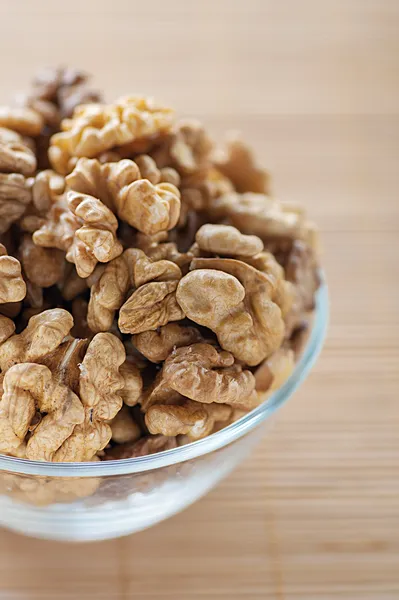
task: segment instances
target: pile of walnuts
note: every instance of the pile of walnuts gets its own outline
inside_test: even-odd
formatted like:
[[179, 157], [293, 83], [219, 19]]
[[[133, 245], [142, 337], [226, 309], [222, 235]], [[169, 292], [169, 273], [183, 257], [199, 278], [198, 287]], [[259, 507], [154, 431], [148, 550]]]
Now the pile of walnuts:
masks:
[[200, 122], [174, 119], [173, 111], [141, 96], [125, 96], [108, 105], [88, 85], [87, 76], [77, 70], [49, 68], [37, 77], [28, 93], [19, 97], [15, 107], [0, 107], [0, 453], [41, 461], [86, 461], [133, 457], [171, 448], [207, 436], [254, 408], [287, 379], [293, 368], [299, 339], [306, 328], [318, 284], [315, 229], [299, 207], [281, 203], [270, 195], [268, 174], [256, 165], [251, 151], [236, 135], [229, 139], [224, 148], [216, 148]]

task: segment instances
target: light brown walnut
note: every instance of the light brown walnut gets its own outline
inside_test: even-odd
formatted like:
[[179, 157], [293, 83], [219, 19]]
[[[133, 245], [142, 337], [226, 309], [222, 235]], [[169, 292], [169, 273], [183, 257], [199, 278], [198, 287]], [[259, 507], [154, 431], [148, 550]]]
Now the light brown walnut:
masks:
[[[46, 225], [48, 221], [51, 221], [52, 216], [62, 204], [65, 210], [69, 212], [65, 200], [61, 195], [65, 188], [65, 179], [61, 176], [50, 169], [47, 169], [36, 174], [36, 176], [29, 179], [31, 186], [32, 202], [18, 223], [19, 227], [25, 232], [34, 233]], [[73, 219], [73, 214], [69, 216]], [[54, 204], [54, 211], [52, 208]]]
[[72, 245], [68, 248], [66, 257], [68, 261], [75, 264], [78, 275], [84, 278], [90, 275], [98, 262], [107, 263], [121, 254], [123, 250], [122, 246], [117, 238], [116, 232], [118, 227], [118, 221], [112, 212], [99, 200], [91, 196], [70, 191], [67, 195], [69, 208], [82, 225], [75, 232]]
[[48, 367], [57, 381], [65, 385], [78, 395], [79, 391], [80, 365], [82, 363], [89, 341], [86, 339], [77, 339], [67, 336], [63, 342], [54, 350], [48, 354], [38, 359], [38, 362]]
[[30, 202], [32, 197], [29, 183], [23, 175], [18, 173], [0, 173], [0, 233], [6, 232], [14, 222], [21, 218]]
[[154, 282], [148, 283], [135, 290], [121, 308], [118, 321], [119, 327], [122, 333], [136, 334], [150, 330], [155, 330], [171, 321], [178, 321], [184, 318], [184, 313], [181, 308], [176, 299], [176, 292], [178, 281], [166, 281], [164, 282]]
[[93, 495], [98, 488], [101, 482], [100, 478], [95, 477], [85, 478], [72, 478], [29, 476], [7, 473], [3, 472], [0, 478], [0, 491], [4, 490], [9, 495], [23, 503], [35, 506], [46, 506], [57, 503], [65, 503], [70, 502]]
[[65, 179], [61, 176], [50, 169], [47, 170], [41, 171], [35, 176], [32, 185], [32, 201], [34, 206], [38, 211], [43, 212], [49, 211], [52, 205], [56, 200], [58, 196], [65, 190]]
[[164, 183], [168, 183], [172, 184], [176, 187], [180, 187], [181, 179], [179, 173], [174, 169], [170, 167], [165, 167], [160, 169], [161, 179], [160, 181]]
[[300, 239], [306, 241], [314, 238], [314, 225], [307, 221], [303, 211], [299, 211], [291, 205], [285, 205], [275, 198], [262, 194], [248, 192], [243, 194], [233, 193], [225, 194], [216, 199], [210, 207], [212, 218], [223, 219], [230, 224], [239, 228], [242, 233], [255, 235], [264, 240], [283, 239]]
[[[6, 372], [3, 383], [4, 392], [0, 404], [0, 452], [21, 456], [21, 446], [25, 449], [26, 457], [32, 460], [50, 461], [55, 460], [57, 455], [65, 441], [71, 434], [77, 424], [82, 423], [84, 416], [83, 406], [78, 397], [65, 385], [58, 383], [46, 366], [32, 363], [15, 364]], [[31, 424], [38, 420], [38, 425], [31, 430]], [[29, 431], [33, 431], [27, 441], [26, 438]]]
[[173, 262], [179, 266], [181, 270], [186, 270], [194, 257], [195, 253], [191, 249], [186, 252], [180, 252], [177, 247], [177, 243], [168, 241], [167, 232], [161, 232], [160, 234], [152, 236], [148, 236], [144, 234], [137, 234], [135, 243], [136, 247], [142, 249], [148, 257], [154, 261], [167, 260]]
[[64, 271], [65, 261], [65, 255], [61, 250], [45, 248], [35, 245], [30, 234], [25, 234], [22, 239], [19, 249], [19, 254], [23, 268], [27, 278], [34, 284], [40, 287], [45, 288], [54, 285], [62, 279]]
[[[78, 161], [73, 171], [67, 178], [68, 187], [73, 191], [93, 196], [97, 198], [123, 221], [148, 235], [173, 228], [178, 221], [180, 210], [180, 192], [172, 183], [161, 183], [154, 184], [142, 175], [137, 164], [131, 160], [122, 160], [118, 162], [101, 164], [98, 160], [91, 160], [83, 158]], [[147, 165], [149, 157], [141, 157], [141, 162], [145, 161]]]
[[10, 318], [1, 314], [0, 315], [0, 345], [10, 337], [12, 336], [15, 330], [15, 325], [14, 321]]
[[73, 321], [72, 317], [66, 310], [56, 308], [43, 311], [37, 315], [31, 317], [27, 326], [20, 334], [15, 334], [10, 337], [0, 345], [0, 367], [3, 372], [18, 363], [33, 362], [39, 361], [43, 357], [55, 350], [69, 333], [73, 325]]
[[200, 403], [208, 404], [215, 403], [249, 408], [253, 408], [259, 404], [259, 398], [255, 391], [255, 378], [249, 370], [243, 370], [238, 364], [234, 364], [234, 357], [231, 353], [218, 349], [208, 343], [198, 343], [176, 349], [166, 360], [150, 396], [146, 399], [145, 408], [146, 412], [152, 404], [165, 404], [164, 400], [172, 404], [179, 403], [179, 398], [176, 394]]
[[23, 137], [11, 130], [0, 127], [0, 172], [5, 173], [20, 173], [26, 176], [33, 174], [36, 169], [36, 158], [34, 153], [30, 147], [25, 143]]
[[6, 247], [0, 243], [0, 304], [19, 302], [24, 299], [26, 294], [26, 285], [23, 279], [21, 271], [21, 264], [16, 258], [7, 255]]
[[139, 368], [132, 359], [132, 357], [128, 356], [125, 362], [121, 365], [120, 370], [124, 380], [124, 386], [120, 393], [124, 403], [125, 404], [130, 407], [135, 406], [139, 401], [142, 395], [143, 381]]
[[270, 190], [270, 177], [267, 171], [257, 166], [251, 148], [246, 144], [242, 140], [236, 132], [232, 132], [227, 139], [225, 147], [215, 152], [213, 157], [215, 166], [227, 177], [232, 181], [236, 190], [240, 193], [249, 192], [269, 194]]
[[201, 250], [215, 254], [225, 256], [253, 256], [259, 253], [263, 250], [263, 243], [261, 239], [253, 235], [248, 235], [242, 234], [239, 230], [232, 226], [212, 224], [205, 224], [196, 232], [196, 242]]
[[172, 183], [161, 183], [154, 184], [142, 175], [138, 166], [134, 161], [126, 159], [118, 162], [101, 164], [98, 160], [90, 160], [82, 157], [77, 163], [73, 171], [67, 178], [68, 187], [73, 191], [93, 196], [97, 198], [123, 221], [149, 236], [173, 228], [178, 221], [180, 210], [180, 192]]
[[42, 118], [44, 127], [48, 126], [49, 130], [56, 130], [59, 126], [61, 118], [60, 112], [56, 105], [49, 101], [31, 96], [27, 94], [19, 94], [16, 98], [16, 104], [22, 108], [27, 108], [35, 112]]
[[[191, 210], [198, 211], [207, 211], [211, 209], [215, 200], [221, 196], [234, 192], [234, 187], [230, 180], [215, 168], [211, 167], [199, 177], [186, 177], [181, 184], [182, 213], [184, 208], [186, 213]], [[180, 226], [185, 223], [180, 222]]]
[[36, 136], [41, 133], [44, 123], [43, 118], [35, 111], [28, 108], [24, 108], [0, 106], [0, 127], [6, 128], [14, 131], [24, 136]]
[[134, 419], [131, 412], [127, 406], [123, 406], [121, 409], [110, 423], [112, 434], [112, 439], [116, 444], [132, 443], [138, 440], [142, 434], [139, 426]]
[[126, 251], [122, 255], [109, 262], [102, 271], [97, 281], [91, 287], [87, 318], [90, 329], [95, 333], [109, 331], [114, 321], [115, 312], [121, 307], [124, 301], [130, 285], [129, 269], [125, 257]]
[[136, 442], [118, 445], [106, 451], [104, 460], [112, 460], [121, 459], [136, 458], [172, 449], [177, 447], [177, 443], [175, 438], [158, 435], [153, 436], [151, 435], [142, 438]]
[[135, 157], [134, 161], [139, 168], [140, 174], [142, 179], [146, 179], [155, 185], [161, 182], [161, 172], [153, 158], [151, 156], [143, 154]]
[[201, 123], [194, 119], [185, 119], [178, 122], [173, 131], [165, 140], [161, 142], [160, 146], [151, 153], [157, 164], [162, 167], [175, 167], [180, 174], [189, 174], [194, 173], [208, 166], [211, 151], [213, 147], [213, 144]]
[[45, 221], [39, 229], [33, 233], [32, 237], [35, 244], [47, 248], [56, 248], [65, 252], [69, 251], [74, 240], [76, 231], [81, 227], [81, 223], [77, 217], [73, 214], [69, 208], [65, 195], [60, 195], [53, 203], [46, 216]]
[[284, 267], [286, 279], [295, 286], [296, 292], [301, 309], [302, 314], [315, 308], [315, 293], [320, 284], [320, 278], [318, 266], [317, 257], [313, 249], [302, 241], [296, 239], [293, 244], [284, 263]]
[[109, 105], [101, 104], [87, 104], [76, 108], [71, 119], [64, 119], [61, 124], [62, 132], [52, 136], [49, 152], [50, 159], [55, 169], [62, 174], [67, 174], [70, 170], [70, 158], [75, 157], [84, 157], [93, 158], [110, 149], [140, 141], [155, 140], [169, 131], [173, 120], [173, 112], [169, 109], [156, 105], [152, 99], [135, 96], [126, 96]]
[[285, 328], [281, 310], [273, 300], [275, 282], [273, 278], [241, 261], [230, 259], [194, 259], [192, 263], [192, 271], [181, 279], [176, 294], [176, 298], [186, 316], [195, 322], [211, 329], [217, 336], [221, 347], [233, 353], [236, 358], [251, 366], [257, 365], [280, 346], [284, 337]]
[[134, 248], [130, 248], [119, 257], [110, 262], [104, 269], [100, 271], [98, 277], [93, 273], [94, 281], [89, 281], [91, 288], [88, 316], [89, 325], [93, 332], [107, 331], [111, 328], [116, 311], [120, 309], [125, 301], [126, 294], [131, 287], [139, 287], [151, 281], [162, 281], [177, 280], [181, 278], [180, 268], [174, 262], [163, 260], [154, 262], [148, 258], [142, 250]]
[[295, 364], [295, 356], [293, 350], [285, 347], [282, 347], [275, 352], [259, 366], [255, 372], [256, 388], [258, 392], [267, 392], [269, 394], [280, 388], [285, 382], [294, 370]]
[[111, 438], [112, 432], [108, 422], [114, 418], [123, 405], [120, 391], [124, 386], [124, 380], [119, 370], [125, 359], [125, 351], [122, 343], [115, 335], [108, 333], [98, 333], [90, 343], [80, 367], [79, 395], [84, 408], [84, 420], [82, 424], [76, 426], [73, 432], [56, 455], [55, 460], [62, 462], [81, 461], [89, 461], [101, 450], [107, 445]]
[[145, 416], [145, 422], [148, 429], [151, 434], [160, 434], [166, 436], [170, 436], [187, 435], [190, 441], [194, 441], [207, 436], [212, 432], [217, 422], [226, 422], [231, 415], [232, 411], [231, 406], [220, 404], [202, 404], [190, 400], [186, 400], [180, 405], [155, 405], [149, 408]]
[[183, 326], [177, 323], [170, 323], [154, 331], [147, 331], [133, 336], [133, 342], [136, 348], [151, 362], [158, 363], [166, 360], [173, 350], [173, 349], [193, 344], [202, 340], [201, 334], [195, 327]]
[[145, 252], [137, 248], [131, 248], [126, 250], [124, 255], [131, 274], [131, 284], [137, 288], [152, 281], [172, 281], [179, 280], [182, 275], [181, 270], [177, 264], [172, 261], [163, 259], [155, 261], [146, 256]]
[[293, 284], [285, 279], [285, 275], [284, 270], [276, 260], [272, 253], [268, 252], [262, 252], [255, 256], [242, 258], [242, 260], [268, 276], [273, 285], [272, 300], [280, 307], [283, 317], [286, 319], [292, 309], [295, 298], [295, 292]]

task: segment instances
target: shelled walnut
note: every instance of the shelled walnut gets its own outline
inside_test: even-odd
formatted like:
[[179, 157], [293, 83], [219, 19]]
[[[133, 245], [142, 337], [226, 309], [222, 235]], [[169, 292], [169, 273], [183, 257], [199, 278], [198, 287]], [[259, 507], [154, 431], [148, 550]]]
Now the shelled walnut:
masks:
[[[213, 434], [256, 407], [287, 380], [295, 366], [299, 333], [309, 327], [319, 279], [316, 230], [302, 208], [271, 197], [269, 173], [256, 164], [252, 151], [235, 133], [223, 148], [217, 146], [201, 123], [191, 119], [175, 120], [173, 111], [149, 98], [130, 95], [107, 104], [88, 85], [88, 76], [78, 70], [61, 67], [40, 72], [28, 93], [18, 97], [18, 106], [0, 109], [0, 452], [23, 458], [59, 462], [128, 459], [167, 450]], [[64, 482], [54, 487], [44, 477], [38, 486], [10, 481], [17, 495], [25, 492], [40, 503], [57, 494], [80, 496]]]

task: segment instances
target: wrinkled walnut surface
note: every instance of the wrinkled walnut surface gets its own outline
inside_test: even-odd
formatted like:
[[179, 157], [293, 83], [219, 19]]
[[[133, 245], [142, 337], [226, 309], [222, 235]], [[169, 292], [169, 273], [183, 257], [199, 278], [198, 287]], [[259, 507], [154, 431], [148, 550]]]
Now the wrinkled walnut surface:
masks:
[[[0, 453], [34, 460], [60, 462], [124, 459], [165, 451], [215, 433], [246, 414], [285, 383], [294, 368], [303, 331], [308, 331], [319, 280], [317, 230], [300, 206], [271, 197], [269, 173], [257, 164], [251, 148], [234, 133], [222, 148], [215, 143], [202, 123], [193, 119], [175, 120], [173, 111], [149, 98], [131, 94], [108, 104], [90, 86], [87, 74], [77, 69], [58, 67], [41, 70], [27, 91], [16, 98], [16, 106], [0, 108]], [[95, 492], [100, 481], [76, 488], [63, 481], [51, 482], [44, 478], [31, 486], [9, 478], [9, 485], [16, 497], [43, 504], [59, 497], [74, 498]]]

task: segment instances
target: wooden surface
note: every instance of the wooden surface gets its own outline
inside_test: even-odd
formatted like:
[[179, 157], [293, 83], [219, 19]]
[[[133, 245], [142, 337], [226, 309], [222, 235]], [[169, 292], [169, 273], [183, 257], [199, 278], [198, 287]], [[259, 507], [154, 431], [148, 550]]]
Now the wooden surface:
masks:
[[129, 90], [150, 93], [176, 106], [182, 113], [202, 116], [217, 136], [226, 128], [239, 127], [275, 175], [275, 189], [281, 197], [302, 201], [322, 227], [325, 252], [324, 262], [331, 288], [332, 314], [328, 342], [314, 372], [283, 411], [273, 431], [241, 467], [203, 500], [161, 525], [125, 539], [88, 545], [58, 544], [21, 537], [4, 531], [0, 533], [0, 598], [6, 600], [125, 600], [133, 598], [148, 600], [241, 600], [393, 600], [399, 597], [399, 282], [398, 271], [399, 199], [398, 153], [399, 137], [399, 4], [394, 0], [252, 0], [152, 1], [85, 1], [1, 0], [0, 5], [0, 102], [8, 99], [10, 89], [22, 89], [34, 68], [42, 63], [70, 63], [95, 72], [97, 85], [106, 87], [109, 97]]

